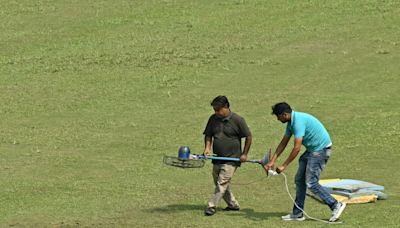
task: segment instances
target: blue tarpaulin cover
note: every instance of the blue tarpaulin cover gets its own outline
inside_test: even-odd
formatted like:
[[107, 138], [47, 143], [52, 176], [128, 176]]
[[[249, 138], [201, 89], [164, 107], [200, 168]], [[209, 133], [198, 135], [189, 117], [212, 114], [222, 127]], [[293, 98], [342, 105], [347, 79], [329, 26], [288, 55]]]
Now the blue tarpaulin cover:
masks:
[[330, 182], [322, 183], [322, 186], [326, 188], [326, 189], [330, 191], [334, 191], [337, 190], [351, 193], [356, 192], [362, 189], [365, 190], [383, 191], [384, 190], [384, 186], [378, 185], [371, 183], [359, 180], [349, 179], [338, 179], [340, 180]]
[[[387, 195], [383, 193], [384, 189], [384, 186], [379, 185], [372, 183], [364, 181], [351, 179], [329, 179], [325, 180], [320, 180], [320, 184], [335, 198], [338, 200], [349, 203], [361, 203], [374, 202], [378, 199], [386, 199]], [[308, 194], [316, 198], [319, 198], [314, 195], [311, 192], [307, 191]]]

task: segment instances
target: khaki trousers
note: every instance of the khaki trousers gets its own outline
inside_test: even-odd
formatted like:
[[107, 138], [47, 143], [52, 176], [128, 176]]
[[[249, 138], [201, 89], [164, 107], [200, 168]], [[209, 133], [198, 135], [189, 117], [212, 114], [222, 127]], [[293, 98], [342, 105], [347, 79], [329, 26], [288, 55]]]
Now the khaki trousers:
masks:
[[239, 205], [231, 191], [231, 180], [237, 168], [238, 167], [228, 164], [213, 164], [213, 176], [215, 187], [215, 191], [213, 195], [209, 201], [208, 202], [208, 207], [217, 207], [220, 200], [221, 200], [222, 197], [226, 203], [227, 203], [228, 207], [234, 208], [239, 207]]

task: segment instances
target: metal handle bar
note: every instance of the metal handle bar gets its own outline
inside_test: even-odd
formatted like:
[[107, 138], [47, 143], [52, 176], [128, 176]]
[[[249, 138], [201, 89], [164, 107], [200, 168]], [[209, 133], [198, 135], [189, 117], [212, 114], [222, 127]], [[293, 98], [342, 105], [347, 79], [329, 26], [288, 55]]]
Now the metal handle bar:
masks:
[[[216, 160], [229, 161], [233, 161], [240, 162], [240, 158], [223, 157], [211, 156], [197, 155], [198, 159], [207, 159]], [[259, 160], [247, 160], [244, 162], [256, 163], [261, 164], [261, 161]]]

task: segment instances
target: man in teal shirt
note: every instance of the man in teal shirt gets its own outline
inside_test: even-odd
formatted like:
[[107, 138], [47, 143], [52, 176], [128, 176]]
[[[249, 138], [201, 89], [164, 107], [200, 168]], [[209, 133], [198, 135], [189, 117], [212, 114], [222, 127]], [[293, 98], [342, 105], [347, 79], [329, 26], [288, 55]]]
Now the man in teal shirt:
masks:
[[267, 171], [273, 168], [276, 161], [286, 147], [292, 135], [294, 135], [294, 146], [290, 154], [283, 164], [275, 169], [279, 173], [283, 172], [299, 153], [302, 145], [304, 145], [306, 150], [299, 159], [299, 167], [295, 178], [296, 188], [296, 205], [294, 205], [292, 213], [281, 217], [286, 221], [294, 220], [301, 221], [305, 220], [303, 211], [307, 187], [313, 193], [321, 198], [322, 201], [329, 206], [332, 211], [332, 216], [328, 221], [333, 222], [338, 220], [347, 204], [339, 202], [330, 195], [319, 183], [320, 175], [326, 164], [330, 156], [332, 149], [332, 143], [329, 134], [323, 125], [318, 119], [311, 115], [306, 113], [298, 112], [293, 111], [288, 103], [283, 102], [275, 104], [272, 108], [272, 114], [276, 115], [277, 119], [283, 123], [287, 123], [286, 131], [281, 141], [269, 163], [264, 166]]

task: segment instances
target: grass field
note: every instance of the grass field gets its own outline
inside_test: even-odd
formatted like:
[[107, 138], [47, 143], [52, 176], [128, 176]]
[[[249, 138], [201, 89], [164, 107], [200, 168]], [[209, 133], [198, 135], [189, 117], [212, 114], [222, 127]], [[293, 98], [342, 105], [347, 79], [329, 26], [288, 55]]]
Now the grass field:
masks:
[[[282, 177], [260, 180], [265, 174], [258, 166], [244, 164], [234, 176], [233, 188], [243, 210], [236, 213], [218, 212], [214, 217], [204, 217], [203, 211], [213, 190], [210, 162], [203, 169], [185, 170], [164, 166], [161, 161], [164, 154], [176, 155], [180, 145], [188, 145], [195, 154], [203, 151], [203, 129], [212, 110], [209, 103], [216, 95], [227, 95], [234, 111], [245, 117], [253, 134], [253, 143], [249, 158], [259, 159], [269, 147], [276, 148], [285, 128], [270, 113], [271, 104], [285, 100], [297, 110], [312, 113], [323, 122], [331, 134], [335, 149], [322, 178], [354, 178], [383, 185], [390, 199], [370, 204], [348, 206], [341, 218], [344, 227], [398, 227], [400, 204], [399, 150], [400, 126], [400, 1], [338, 1], [186, 0], [140, 1], [118, 0], [112, 1], [2, 0], [0, 10], [0, 200], [0, 226], [27, 227], [219, 227], [307, 227], [324, 225], [310, 220], [299, 223], [283, 223], [279, 217], [290, 211], [292, 204], [285, 191]], [[311, 199], [306, 199], [306, 211], [315, 217], [327, 219], [331, 213], [327, 207]], [[297, 165], [295, 161], [286, 172], [294, 194], [293, 178]]]

